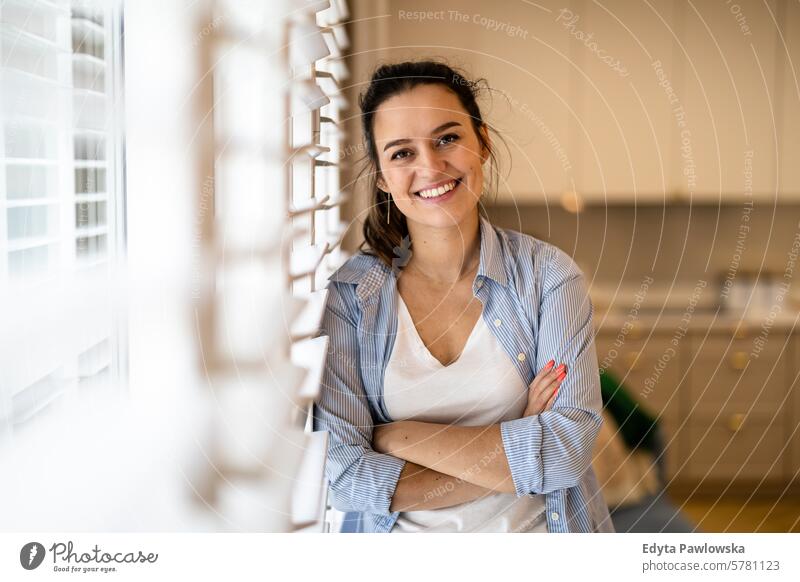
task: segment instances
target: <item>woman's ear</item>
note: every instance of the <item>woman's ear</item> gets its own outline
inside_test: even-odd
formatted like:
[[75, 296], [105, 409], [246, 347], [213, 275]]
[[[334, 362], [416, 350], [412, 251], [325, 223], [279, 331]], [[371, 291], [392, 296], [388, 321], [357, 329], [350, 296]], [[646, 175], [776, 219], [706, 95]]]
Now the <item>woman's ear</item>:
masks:
[[384, 192], [389, 193], [389, 190], [385, 181], [382, 176], [378, 175], [376, 182], [377, 187]]

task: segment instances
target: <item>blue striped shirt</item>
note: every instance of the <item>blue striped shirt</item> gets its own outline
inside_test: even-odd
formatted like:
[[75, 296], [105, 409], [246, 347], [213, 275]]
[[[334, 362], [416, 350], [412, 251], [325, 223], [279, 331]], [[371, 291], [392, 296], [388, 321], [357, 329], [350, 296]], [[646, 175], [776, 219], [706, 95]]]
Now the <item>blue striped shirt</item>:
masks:
[[[539, 414], [501, 422], [501, 436], [517, 496], [545, 493], [548, 532], [614, 531], [591, 464], [593, 447], [602, 422], [599, 371], [594, 342], [593, 311], [583, 275], [571, 257], [553, 245], [516, 231], [496, 227], [480, 216], [480, 261], [472, 292], [483, 304], [483, 317], [528, 385], [550, 359], [566, 363], [568, 372], [552, 408]], [[329, 336], [329, 350], [322, 378], [321, 394], [314, 408], [314, 430], [328, 430], [330, 435], [326, 472], [329, 481], [332, 505], [339, 510], [360, 513], [364, 532], [390, 532], [400, 512], [390, 512], [390, 504], [405, 460], [371, 449], [373, 425], [391, 422], [383, 398], [383, 379], [396, 336], [398, 307], [396, 274], [378, 258], [358, 252], [329, 277], [327, 302], [320, 333]]]

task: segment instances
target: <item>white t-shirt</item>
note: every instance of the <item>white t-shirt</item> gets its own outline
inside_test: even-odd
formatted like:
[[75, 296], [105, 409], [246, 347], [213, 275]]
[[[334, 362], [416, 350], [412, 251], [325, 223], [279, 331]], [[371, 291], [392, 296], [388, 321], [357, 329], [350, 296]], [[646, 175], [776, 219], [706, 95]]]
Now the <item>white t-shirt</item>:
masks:
[[[432, 355], [419, 337], [408, 309], [398, 291], [398, 321], [397, 334], [384, 379], [384, 403], [392, 419], [472, 426], [481, 426], [521, 417], [526, 405], [528, 388], [498, 341], [481, 316], [471, 333], [459, 359], [445, 367]], [[439, 509], [401, 512], [391, 532], [547, 532], [544, 495], [517, 496], [510, 493], [494, 493], [484, 497], [453, 506]], [[430, 495], [441, 495], [447, 492], [433, 490]]]

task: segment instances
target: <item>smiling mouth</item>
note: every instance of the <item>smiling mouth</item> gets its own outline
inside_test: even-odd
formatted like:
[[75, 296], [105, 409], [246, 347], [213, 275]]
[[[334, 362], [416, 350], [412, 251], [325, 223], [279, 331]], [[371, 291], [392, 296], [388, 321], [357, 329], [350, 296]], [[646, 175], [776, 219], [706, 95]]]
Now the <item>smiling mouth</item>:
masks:
[[436, 198], [450, 192], [463, 182], [460, 177], [459, 179], [455, 179], [437, 188], [428, 189], [415, 192], [414, 195], [427, 199]]

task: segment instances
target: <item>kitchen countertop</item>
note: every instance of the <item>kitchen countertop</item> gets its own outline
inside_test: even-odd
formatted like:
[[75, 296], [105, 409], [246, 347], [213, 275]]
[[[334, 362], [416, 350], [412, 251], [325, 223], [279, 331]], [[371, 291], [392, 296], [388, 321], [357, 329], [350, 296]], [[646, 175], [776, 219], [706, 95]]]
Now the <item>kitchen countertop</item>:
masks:
[[[670, 333], [682, 329], [689, 331], [707, 330], [732, 332], [741, 327], [740, 334], [757, 335], [764, 327], [771, 330], [800, 333], [800, 296], [791, 290], [785, 294], [782, 301], [769, 304], [751, 302], [747, 310], [731, 306], [719, 307], [719, 292], [711, 287], [682, 284], [667, 288], [660, 286], [622, 286], [616, 287], [593, 285], [589, 288], [594, 310], [594, 324], [596, 331], [604, 333], [619, 333], [627, 323], [635, 329], [634, 333], [656, 327], [661, 331]], [[770, 318], [770, 309], [775, 312]]]
[[691, 314], [687, 322], [683, 321], [684, 313], [666, 309], [661, 315], [657, 312], [639, 312], [638, 317], [631, 316], [627, 313], [614, 310], [604, 311], [596, 310], [594, 314], [594, 326], [599, 333], [618, 332], [627, 324], [632, 324], [636, 331], [647, 330], [656, 327], [665, 332], [672, 332], [685, 327], [689, 331], [707, 330], [711, 328], [715, 331], [734, 331], [740, 327], [748, 334], [758, 334], [764, 326], [770, 330], [800, 333], [800, 312], [787, 312], [783, 310], [770, 321], [769, 314], [747, 314], [744, 318], [741, 313], [733, 314], [722, 310], [718, 312], [705, 310], [698, 310]]

